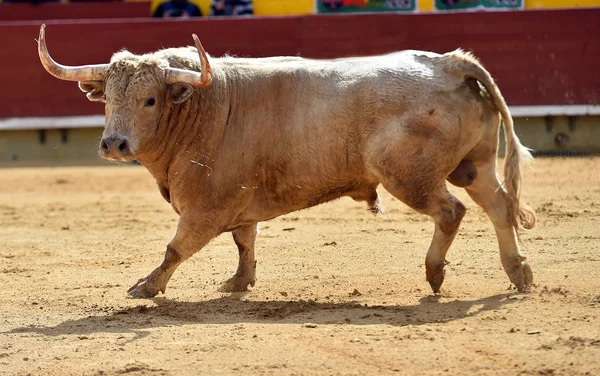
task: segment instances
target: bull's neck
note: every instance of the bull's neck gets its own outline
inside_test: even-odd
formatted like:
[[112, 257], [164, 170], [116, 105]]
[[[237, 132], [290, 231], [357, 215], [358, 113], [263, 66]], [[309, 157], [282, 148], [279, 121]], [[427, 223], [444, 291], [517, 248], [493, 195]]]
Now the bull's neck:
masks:
[[212, 84], [208, 87], [196, 90], [190, 99], [179, 105], [173, 105], [163, 113], [158, 125], [157, 131], [144, 148], [147, 152], [140, 154], [138, 159], [149, 171], [155, 178], [159, 184], [167, 184], [170, 170], [174, 164], [185, 165], [192, 163], [197, 163], [209, 166], [215, 157], [217, 148], [223, 133], [223, 129], [227, 116], [227, 97], [225, 93], [225, 83], [215, 77]]

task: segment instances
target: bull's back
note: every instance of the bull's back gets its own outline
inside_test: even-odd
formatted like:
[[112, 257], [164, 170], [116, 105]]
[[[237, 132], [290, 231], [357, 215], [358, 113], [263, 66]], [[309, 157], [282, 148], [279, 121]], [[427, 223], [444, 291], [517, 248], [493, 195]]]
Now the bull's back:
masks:
[[435, 65], [436, 54], [407, 51], [375, 57], [340, 59], [328, 61], [310, 60], [294, 58], [290, 60], [253, 62], [246, 60], [236, 68], [244, 71], [236, 74], [234, 108], [228, 131], [231, 141], [243, 146], [244, 152], [237, 151], [232, 160], [242, 161], [239, 173], [254, 197], [248, 207], [248, 215], [257, 216], [262, 220], [345, 196], [367, 197], [378, 183], [364, 165], [365, 142], [383, 127], [393, 126], [397, 120], [421, 105], [421, 99], [451, 84], [441, 77]]

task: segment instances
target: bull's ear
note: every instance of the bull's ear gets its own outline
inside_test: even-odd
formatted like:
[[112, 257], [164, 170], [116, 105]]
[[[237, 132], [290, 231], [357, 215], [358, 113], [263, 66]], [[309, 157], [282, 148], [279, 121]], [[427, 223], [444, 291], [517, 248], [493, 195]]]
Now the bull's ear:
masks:
[[177, 104], [184, 102], [186, 100], [193, 94], [194, 90], [192, 86], [186, 83], [176, 83], [169, 86], [168, 90], [170, 95], [173, 102]]
[[78, 84], [80, 89], [85, 92], [87, 96], [90, 101], [100, 101], [105, 102], [104, 89], [104, 81], [80, 81]]

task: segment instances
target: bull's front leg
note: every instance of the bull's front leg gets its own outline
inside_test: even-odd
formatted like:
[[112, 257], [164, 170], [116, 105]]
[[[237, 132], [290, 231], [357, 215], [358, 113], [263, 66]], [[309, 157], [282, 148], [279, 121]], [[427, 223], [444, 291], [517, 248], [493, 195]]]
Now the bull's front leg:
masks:
[[197, 219], [186, 221], [186, 217], [182, 216], [179, 222], [177, 231], [171, 242], [167, 245], [164, 259], [160, 266], [146, 277], [141, 279], [127, 291], [132, 298], [151, 298], [155, 296], [160, 292], [165, 293], [167, 284], [178, 266], [207, 244], [213, 238], [218, 235], [217, 231], [212, 230], [211, 226], [204, 223], [197, 222]]
[[239, 263], [236, 273], [223, 284], [219, 289], [220, 292], [237, 292], [246, 291], [249, 285], [253, 287], [255, 283], [256, 262], [255, 258], [254, 249], [255, 241], [257, 233], [257, 224], [253, 224], [253, 225], [235, 230], [232, 232], [233, 238], [238, 248], [239, 254]]

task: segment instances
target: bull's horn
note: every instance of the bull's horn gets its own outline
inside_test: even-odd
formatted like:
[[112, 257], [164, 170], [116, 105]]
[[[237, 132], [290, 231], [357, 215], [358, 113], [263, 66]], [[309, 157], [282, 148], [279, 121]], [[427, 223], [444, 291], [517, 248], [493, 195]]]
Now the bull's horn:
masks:
[[41, 24], [38, 44], [38, 51], [41, 62], [45, 69], [53, 76], [62, 80], [75, 81], [103, 81], [105, 76], [106, 71], [108, 64], [87, 65], [81, 66], [66, 66], [56, 63], [49, 55], [45, 39], [45, 30], [46, 24]]
[[198, 51], [201, 64], [201, 72], [199, 72], [175, 68], [168, 68], [166, 72], [166, 80], [168, 84], [172, 84], [180, 82], [187, 83], [197, 88], [208, 86], [212, 81], [212, 70], [206, 53], [196, 34], [192, 34], [195, 44]]

